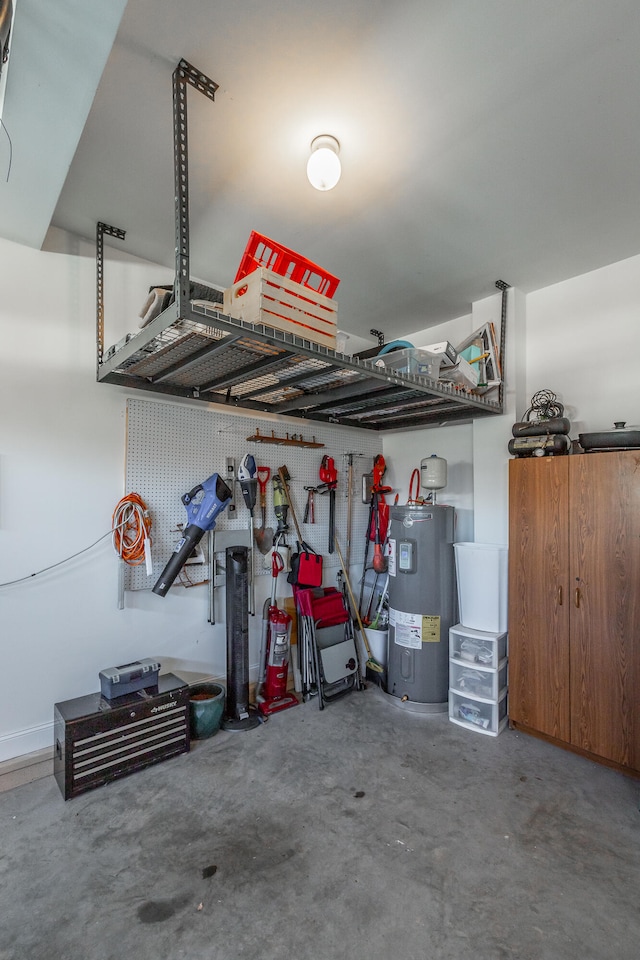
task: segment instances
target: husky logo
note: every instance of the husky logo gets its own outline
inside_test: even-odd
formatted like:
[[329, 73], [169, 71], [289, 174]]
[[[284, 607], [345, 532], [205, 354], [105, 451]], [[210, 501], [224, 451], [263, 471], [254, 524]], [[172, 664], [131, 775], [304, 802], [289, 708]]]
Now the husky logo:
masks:
[[166, 703], [155, 706], [150, 710], [151, 714], [156, 713], [172, 708], [179, 706], [176, 701], [171, 701]]

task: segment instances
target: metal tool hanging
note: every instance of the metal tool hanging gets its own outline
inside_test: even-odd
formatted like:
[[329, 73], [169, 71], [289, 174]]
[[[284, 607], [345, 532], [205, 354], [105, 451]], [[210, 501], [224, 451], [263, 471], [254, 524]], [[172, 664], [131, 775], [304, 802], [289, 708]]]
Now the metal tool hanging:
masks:
[[346, 566], [348, 571], [350, 567], [351, 549], [352, 523], [352, 508], [353, 486], [353, 453], [346, 453], [347, 463], [347, 514], [346, 545], [345, 549], [346, 557]]
[[278, 524], [275, 532], [274, 541], [275, 548], [286, 544], [285, 537], [288, 530], [288, 512], [289, 506], [284, 481], [280, 475], [274, 475], [272, 479], [273, 489], [273, 499], [274, 511]]
[[304, 542], [293, 503], [291, 497], [288, 485], [291, 477], [285, 464], [279, 468], [278, 472], [287, 506], [291, 513], [299, 543], [301, 546]]
[[240, 485], [244, 500], [250, 515], [250, 537], [251, 547], [249, 553], [249, 615], [255, 615], [255, 588], [253, 543], [254, 539], [253, 514], [257, 497], [257, 468], [253, 454], [247, 453], [240, 462], [237, 473], [237, 478]]
[[319, 493], [323, 494], [329, 492], [329, 522], [328, 553], [333, 554], [335, 547], [335, 504], [337, 481], [337, 472], [333, 458], [325, 455], [322, 459], [319, 474], [321, 485], [317, 488]]
[[317, 487], [311, 485], [303, 487], [308, 493], [304, 516], [303, 517], [303, 523], [315, 524], [315, 495], [317, 491]]

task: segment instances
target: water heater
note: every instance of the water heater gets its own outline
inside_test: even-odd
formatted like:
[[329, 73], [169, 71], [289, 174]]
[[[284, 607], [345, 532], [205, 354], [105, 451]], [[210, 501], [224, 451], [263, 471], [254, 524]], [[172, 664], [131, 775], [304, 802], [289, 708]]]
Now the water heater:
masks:
[[387, 674], [387, 694], [423, 712], [445, 712], [448, 703], [449, 629], [456, 621], [455, 561], [453, 548], [455, 511], [452, 506], [408, 504], [390, 507], [389, 558], [389, 644]]

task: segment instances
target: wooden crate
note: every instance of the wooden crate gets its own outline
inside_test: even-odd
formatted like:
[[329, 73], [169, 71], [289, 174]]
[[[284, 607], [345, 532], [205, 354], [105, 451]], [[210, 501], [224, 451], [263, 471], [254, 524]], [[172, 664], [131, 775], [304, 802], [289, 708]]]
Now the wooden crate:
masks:
[[337, 326], [337, 302], [297, 283], [264, 268], [260, 268], [235, 283], [224, 292], [224, 311], [227, 315], [255, 324], [263, 324], [295, 335], [335, 350]]

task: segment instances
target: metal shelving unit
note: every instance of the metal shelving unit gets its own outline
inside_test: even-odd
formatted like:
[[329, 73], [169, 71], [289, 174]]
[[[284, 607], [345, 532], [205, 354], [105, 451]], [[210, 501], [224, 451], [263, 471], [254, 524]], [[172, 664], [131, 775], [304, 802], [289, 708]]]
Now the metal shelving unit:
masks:
[[[190, 299], [187, 113], [186, 89], [189, 85], [213, 100], [217, 85], [182, 59], [173, 75], [175, 204], [176, 226], [176, 274], [174, 303], [140, 331], [104, 354], [103, 235], [124, 239], [125, 231], [99, 222], [97, 232], [97, 381], [215, 404], [231, 409], [251, 410], [375, 430], [392, 430], [465, 421], [503, 413], [502, 385], [495, 401], [457, 389], [454, 385], [411, 374], [400, 374], [375, 364], [375, 360], [357, 360], [291, 334], [262, 325], [250, 324], [222, 314], [220, 302]], [[500, 337], [503, 378], [507, 283], [496, 281], [503, 295]]]

